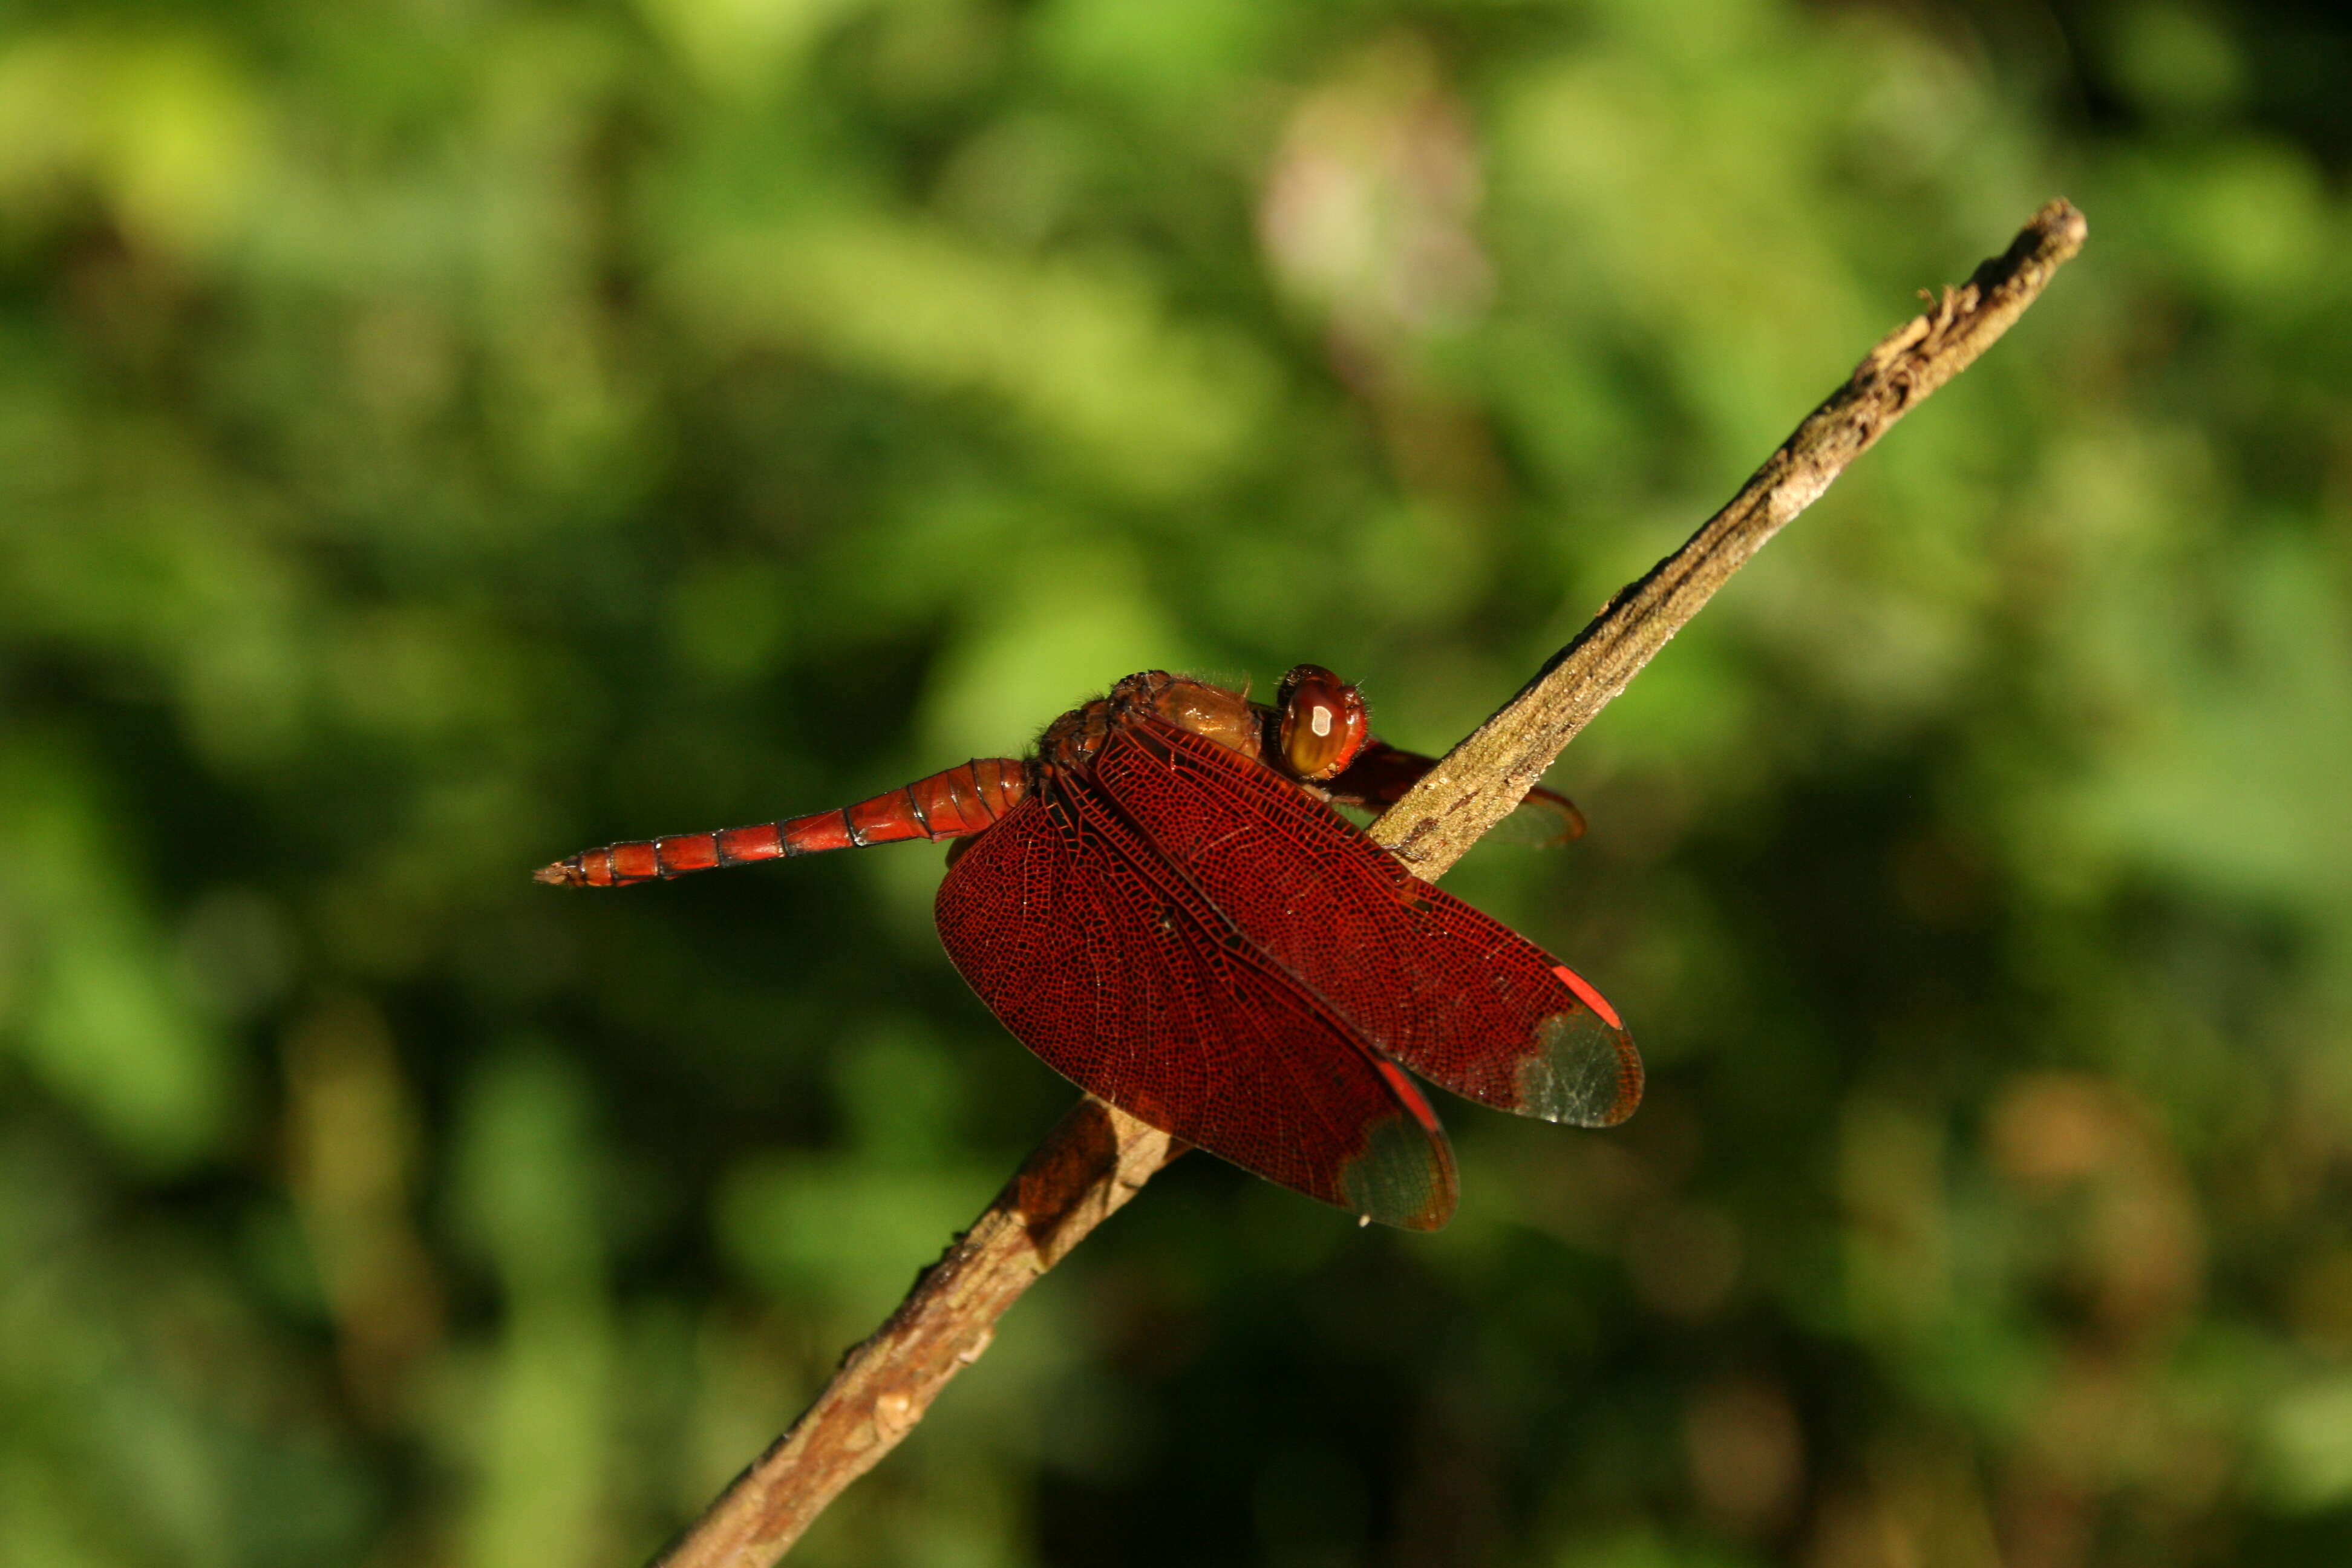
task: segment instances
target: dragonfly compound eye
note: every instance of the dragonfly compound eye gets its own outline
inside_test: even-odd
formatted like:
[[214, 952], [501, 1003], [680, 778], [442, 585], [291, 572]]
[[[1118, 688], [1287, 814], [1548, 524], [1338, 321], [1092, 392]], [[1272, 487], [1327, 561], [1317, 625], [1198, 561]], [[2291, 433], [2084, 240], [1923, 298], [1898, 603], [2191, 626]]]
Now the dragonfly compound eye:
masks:
[[1369, 736], [1368, 713], [1360, 691], [1320, 666], [1300, 665], [1285, 676], [1276, 700], [1281, 717], [1279, 742], [1285, 763], [1296, 776], [1312, 782], [1337, 775], [1358, 755]]

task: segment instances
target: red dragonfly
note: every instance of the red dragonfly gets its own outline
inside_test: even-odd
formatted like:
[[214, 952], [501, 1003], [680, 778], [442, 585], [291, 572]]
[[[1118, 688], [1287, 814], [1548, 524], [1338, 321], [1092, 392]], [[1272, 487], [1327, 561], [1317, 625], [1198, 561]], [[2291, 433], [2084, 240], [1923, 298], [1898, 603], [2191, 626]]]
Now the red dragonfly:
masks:
[[[615, 844], [551, 864], [535, 874], [542, 883], [607, 888], [759, 860], [913, 838], [955, 839], [934, 912], [950, 961], [1013, 1036], [1088, 1093], [1248, 1170], [1363, 1217], [1414, 1230], [1443, 1226], [1456, 1205], [1456, 1168], [1438, 1119], [1405, 1068], [1486, 1105], [1556, 1121], [1599, 1127], [1622, 1121], [1640, 1100], [1643, 1068], [1616, 1012], [1585, 980], [1505, 926], [1411, 873], [1332, 806], [1384, 807], [1434, 763], [1371, 736], [1361, 694], [1320, 667], [1300, 666], [1285, 678], [1272, 707], [1201, 680], [1147, 670], [1052, 723], [1031, 759], [977, 759], [847, 807], [760, 826]], [[1574, 834], [1582, 820], [1566, 798], [1540, 790], [1529, 801]]]

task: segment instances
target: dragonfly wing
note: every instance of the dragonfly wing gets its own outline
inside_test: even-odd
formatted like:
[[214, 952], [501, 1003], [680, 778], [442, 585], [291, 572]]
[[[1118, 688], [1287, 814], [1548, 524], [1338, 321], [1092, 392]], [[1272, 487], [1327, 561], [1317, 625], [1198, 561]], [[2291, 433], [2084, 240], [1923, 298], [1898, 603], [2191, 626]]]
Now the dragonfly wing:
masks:
[[1622, 1120], [1638, 1104], [1643, 1078], [1639, 1055], [1613, 1009], [1573, 971], [1504, 925], [1411, 873], [1335, 812], [1254, 760], [1156, 721], [1113, 733], [1097, 755], [1093, 782], [1263, 951], [1400, 1062], [1447, 1089], [1500, 1109], [1579, 1125], [1608, 1125]]
[[1310, 991], [1246, 942], [1081, 782], [1060, 789], [1057, 806], [1034, 796], [974, 841], [950, 869], [936, 900], [937, 922], [952, 963], [1012, 1033], [1055, 1069], [1108, 1102], [1265, 1178], [1391, 1226], [1433, 1230], [1451, 1216], [1457, 1189], [1452, 1154], [1434, 1115], [1412, 1081]]

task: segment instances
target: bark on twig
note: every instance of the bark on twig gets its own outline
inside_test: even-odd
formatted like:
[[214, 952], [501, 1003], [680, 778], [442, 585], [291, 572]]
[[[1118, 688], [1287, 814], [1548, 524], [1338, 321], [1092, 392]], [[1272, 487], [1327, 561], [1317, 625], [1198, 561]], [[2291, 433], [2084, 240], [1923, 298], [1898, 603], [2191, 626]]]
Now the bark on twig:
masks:
[[[1423, 878], [1435, 879], [1519, 801], [1570, 740], [1773, 533], [1808, 506], [1901, 416], [1962, 370], [2009, 327], [2084, 240], [2087, 226], [2073, 205], [2059, 199], [2038, 212], [2004, 254], [1982, 263], [1969, 280], [1879, 343], [1717, 514], [1684, 545], [1618, 595], [1507, 704], [1453, 751], [1370, 831]], [[853, 1349], [819, 1398], [658, 1561], [662, 1568], [764, 1568], [781, 1556], [835, 1497], [908, 1433], [949, 1379], [988, 1347], [996, 1321], [1019, 1295], [1182, 1148], [1165, 1134], [1088, 1098], [1066, 1115], [982, 1216], [929, 1271], [876, 1335]]]
[[1026, 1289], [1183, 1147], [1167, 1134], [1087, 1096], [1064, 1115], [983, 1214], [917, 1282], [908, 1295], [875, 1335], [848, 1352], [831, 1383], [795, 1424], [742, 1472], [699, 1519], [657, 1561], [658, 1568], [761, 1568], [778, 1560], [841, 1490], [874, 1465], [912, 1429], [950, 1379], [989, 1347], [997, 1320]]

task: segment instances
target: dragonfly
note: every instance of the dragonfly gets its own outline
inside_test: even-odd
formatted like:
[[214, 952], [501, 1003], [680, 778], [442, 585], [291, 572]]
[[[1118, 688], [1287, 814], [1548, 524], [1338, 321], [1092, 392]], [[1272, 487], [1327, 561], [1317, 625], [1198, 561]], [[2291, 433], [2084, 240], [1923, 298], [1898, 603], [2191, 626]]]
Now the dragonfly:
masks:
[[[1189, 1144], [1370, 1222], [1420, 1231], [1444, 1226], [1458, 1204], [1457, 1171], [1445, 1133], [1414, 1075], [1482, 1104], [1559, 1123], [1609, 1127], [1633, 1113], [1643, 1089], [1641, 1057], [1614, 1008], [1576, 973], [1526, 938], [1407, 869], [1338, 809], [1377, 811], [1399, 799], [1435, 762], [1373, 736], [1362, 693], [1320, 666], [1300, 665], [1285, 676], [1270, 705], [1211, 681], [1150, 669], [1055, 720], [1028, 757], [974, 759], [854, 805], [767, 824], [615, 843], [560, 859], [534, 873], [541, 883], [606, 889], [759, 861], [910, 839], [951, 840], [935, 921], [952, 964], [1012, 1035], [1084, 1090]], [[1522, 806], [1573, 837], [1584, 822], [1567, 797], [1538, 788]]]

